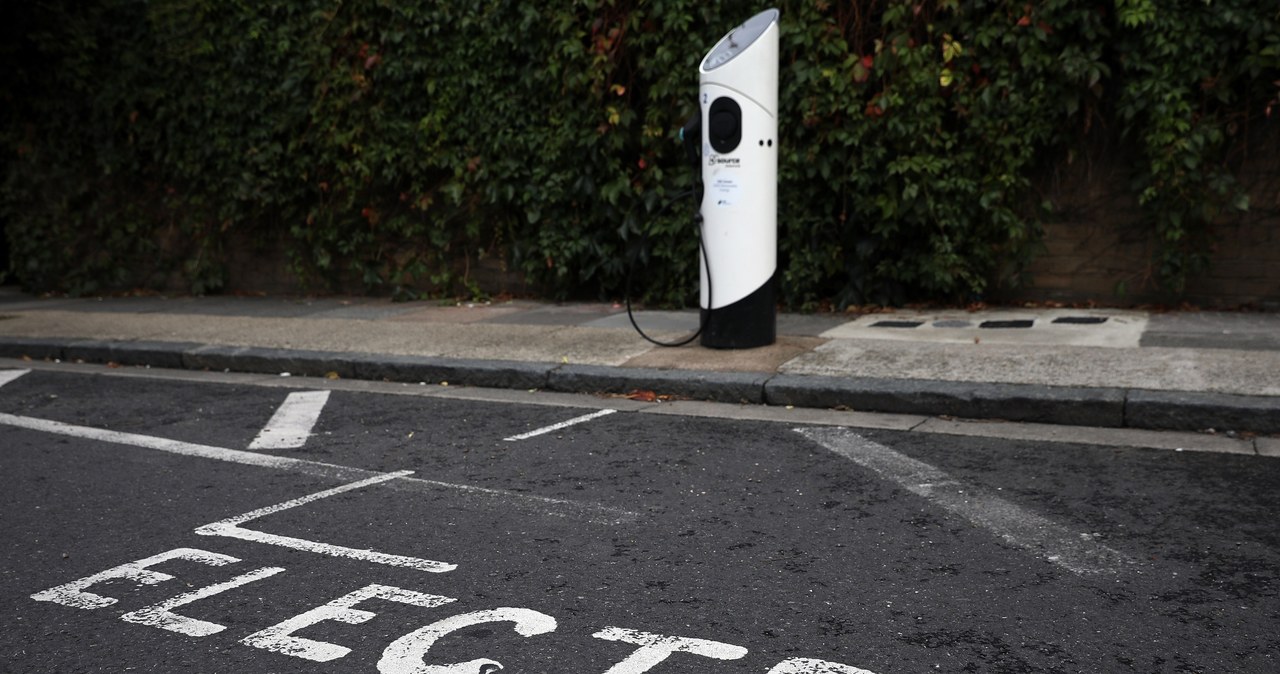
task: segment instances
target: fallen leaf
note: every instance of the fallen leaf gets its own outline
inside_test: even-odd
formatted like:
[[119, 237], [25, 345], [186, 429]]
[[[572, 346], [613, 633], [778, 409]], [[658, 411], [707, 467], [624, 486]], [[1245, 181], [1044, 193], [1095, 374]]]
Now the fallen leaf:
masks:
[[340, 379], [340, 375], [335, 371], [330, 371], [325, 374], [325, 378], [331, 380], [335, 380]]

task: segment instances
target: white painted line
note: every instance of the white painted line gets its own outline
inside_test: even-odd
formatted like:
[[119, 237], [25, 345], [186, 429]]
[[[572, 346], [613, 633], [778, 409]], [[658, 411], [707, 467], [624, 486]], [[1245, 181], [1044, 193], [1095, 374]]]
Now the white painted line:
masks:
[[174, 559], [179, 559], [214, 566], [221, 566], [241, 561], [228, 555], [189, 548], [179, 548], [139, 560], [120, 565], [86, 577], [33, 594], [31, 598], [37, 601], [52, 602], [70, 607], [91, 610], [117, 604], [118, 599], [88, 592], [87, 588], [106, 581], [127, 579], [142, 585], [153, 585], [174, 579], [173, 575], [149, 569], [154, 565]]
[[204, 637], [226, 630], [226, 626], [173, 613], [174, 609], [277, 574], [286, 571], [281, 567], [264, 567], [216, 584], [176, 596], [156, 604], [123, 614], [120, 618], [127, 622], [150, 626], [194, 637]]
[[482, 658], [446, 665], [424, 665], [427, 653], [437, 641], [453, 632], [469, 627], [489, 623], [511, 622], [513, 631], [525, 638], [553, 632], [557, 627], [557, 621], [551, 616], [527, 608], [500, 607], [495, 609], [477, 611], [458, 615], [443, 619], [404, 635], [388, 645], [377, 665], [379, 674], [491, 674], [504, 669], [500, 662], [487, 658]]
[[746, 648], [726, 643], [701, 639], [663, 635], [623, 628], [608, 626], [593, 634], [593, 638], [628, 643], [640, 647], [623, 660], [612, 667], [604, 674], [641, 674], [649, 671], [675, 653], [685, 653], [718, 660], [735, 660], [743, 658], [748, 652]]
[[[179, 455], [196, 457], [286, 471], [330, 479], [347, 481], [387, 475], [387, 473], [321, 462], [204, 445], [148, 436], [75, 425], [29, 417], [0, 413], [0, 424], [60, 435], [156, 450]], [[492, 500], [506, 507], [514, 507], [544, 515], [582, 520], [598, 524], [615, 525], [640, 519], [640, 514], [609, 506], [424, 479], [406, 477], [386, 483], [389, 488], [423, 493], [441, 487], [472, 497]]]
[[0, 370], [0, 386], [7, 384], [30, 372], [30, 369], [15, 369], [11, 370]]
[[295, 636], [294, 632], [325, 621], [332, 621], [355, 625], [364, 623], [375, 617], [375, 613], [367, 610], [354, 608], [358, 604], [375, 598], [427, 608], [433, 608], [454, 602], [453, 598], [427, 594], [386, 585], [370, 584], [365, 587], [241, 639], [240, 643], [254, 647], [316, 662], [326, 662], [345, 657], [352, 649], [336, 644]]
[[1095, 541], [1087, 534], [1075, 533], [1056, 523], [1019, 507], [981, 488], [962, 484], [943, 471], [864, 438], [848, 429], [832, 428], [799, 428], [794, 430], [835, 453], [877, 473], [916, 494], [995, 533], [1012, 545], [1026, 549], [1068, 570], [1081, 575], [1119, 572], [1121, 568], [1136, 563], [1132, 559]]
[[68, 424], [60, 422], [0, 413], [0, 424], [61, 435], [156, 450], [174, 454], [204, 458], [268, 468], [278, 469], [323, 477], [332, 477], [340, 479], [355, 479], [354, 473], [361, 478], [383, 473], [306, 460], [217, 447], [155, 437]]
[[224, 536], [259, 543], [280, 546], [307, 552], [438, 573], [456, 570], [456, 564], [352, 548], [251, 530], [238, 526], [244, 523], [324, 498], [409, 475], [413, 471], [401, 471], [369, 478], [312, 494], [199, 527], [194, 532], [199, 535]]
[[250, 450], [271, 449], [285, 449], [302, 447], [310, 436], [313, 428], [329, 398], [330, 390], [296, 392], [289, 394], [263, 429], [249, 446]]
[[612, 409], [603, 409], [592, 413], [570, 419], [566, 421], [525, 433], [505, 438], [504, 441], [517, 441], [526, 439], [555, 431], [614, 413], [618, 410]]
[[766, 674], [876, 674], [871, 671], [833, 662], [808, 658], [793, 658], [779, 663]]

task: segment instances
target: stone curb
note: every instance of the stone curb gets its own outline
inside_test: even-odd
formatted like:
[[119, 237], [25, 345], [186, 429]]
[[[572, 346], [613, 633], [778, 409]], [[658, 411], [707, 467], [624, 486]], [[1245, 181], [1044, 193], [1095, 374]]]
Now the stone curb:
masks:
[[626, 393], [637, 390], [647, 390], [666, 395], [719, 402], [759, 404], [764, 402], [764, 389], [770, 375], [758, 373], [670, 370], [579, 365], [562, 365], [551, 371], [547, 388], [555, 391], [581, 393]]
[[137, 341], [81, 340], [68, 342], [60, 357], [66, 361], [80, 361], [96, 363], [107, 363], [112, 362], [126, 366], [140, 366], [144, 365], [161, 368], [180, 369], [184, 368], [184, 356], [188, 351], [202, 346], [196, 343], [179, 342]]
[[92, 362], [172, 368], [323, 377], [334, 372], [341, 378], [518, 389], [541, 389], [573, 393], [628, 393], [639, 389], [684, 398], [721, 402], [821, 408], [844, 407], [859, 411], [1017, 421], [1098, 427], [1125, 427], [1158, 430], [1229, 430], [1280, 434], [1280, 397], [1108, 388], [1059, 387], [1024, 384], [973, 383], [932, 380], [857, 378], [733, 372], [671, 370], [525, 362], [225, 346], [177, 342], [0, 337], [0, 357]]
[[294, 375], [323, 377], [332, 373], [342, 378], [381, 381], [443, 383], [498, 388], [530, 389], [546, 387], [549, 370], [555, 366], [515, 361], [499, 361], [358, 353], [349, 353], [248, 347], [203, 346], [186, 351], [182, 366], [187, 369], [222, 370], [268, 374], [287, 372]]
[[1269, 434], [1280, 433], [1280, 398], [1216, 393], [1193, 393], [1170, 391], [1132, 390], [1128, 392], [1125, 410], [1125, 425], [1129, 427], [1165, 430], [1241, 430]]

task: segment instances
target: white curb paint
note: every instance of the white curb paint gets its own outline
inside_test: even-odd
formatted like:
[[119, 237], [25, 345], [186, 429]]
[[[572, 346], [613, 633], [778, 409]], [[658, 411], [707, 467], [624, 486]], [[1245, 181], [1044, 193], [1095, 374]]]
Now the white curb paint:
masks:
[[352, 548], [246, 529], [238, 525], [320, 499], [409, 475], [413, 471], [402, 471], [373, 477], [319, 492], [199, 527], [194, 532], [199, 535], [230, 537], [253, 542], [289, 548], [307, 552], [438, 573], [456, 570], [455, 564]]
[[[255, 466], [338, 480], [355, 480], [388, 475], [381, 472], [302, 459], [197, 444], [162, 438], [75, 425], [29, 417], [0, 413], [0, 424], [61, 435], [156, 450], [184, 456], [190, 456]], [[417, 478], [403, 477], [388, 484], [389, 488], [421, 492], [443, 487], [470, 496], [491, 499], [506, 506], [520, 508], [543, 515], [576, 519], [598, 524], [615, 525], [640, 519], [641, 514], [609, 506]]]
[[427, 608], [432, 608], [456, 601], [452, 598], [432, 595], [385, 585], [371, 584], [263, 630], [256, 632], [241, 640], [242, 644], [316, 662], [327, 662], [344, 657], [351, 652], [350, 648], [326, 642], [295, 636], [294, 632], [325, 621], [334, 621], [352, 625], [363, 624], [377, 615], [370, 611], [354, 608], [357, 604], [375, 598]]
[[173, 613], [172, 609], [201, 600], [244, 585], [284, 572], [284, 567], [264, 567], [219, 583], [173, 597], [162, 602], [122, 615], [121, 619], [127, 622], [150, 626], [194, 637], [204, 637], [226, 630], [226, 626]]
[[525, 433], [505, 438], [504, 441], [518, 441], [534, 437], [555, 431], [614, 413], [618, 410], [612, 409], [603, 409], [596, 412], [573, 418], [566, 421]]
[[310, 436], [315, 425], [332, 392], [327, 390], [296, 392], [289, 394], [266, 425], [249, 446], [250, 450], [275, 449], [286, 449], [302, 447]]
[[964, 485], [937, 468], [904, 455], [843, 428], [799, 428], [794, 430], [839, 455], [876, 472], [913, 493], [994, 532], [1010, 544], [1026, 549], [1076, 574], [1117, 573], [1122, 567], [1134, 564], [1132, 558], [1096, 542], [1087, 534], [1075, 533], [1045, 518], [1025, 510], [981, 488]]
[[30, 369], [15, 369], [11, 370], [0, 370], [0, 386], [7, 384], [30, 372]]

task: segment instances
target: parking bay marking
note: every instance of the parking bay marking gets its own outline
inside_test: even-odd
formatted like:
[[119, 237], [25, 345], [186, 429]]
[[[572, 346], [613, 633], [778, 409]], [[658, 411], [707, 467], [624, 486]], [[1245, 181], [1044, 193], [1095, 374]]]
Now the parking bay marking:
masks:
[[0, 370], [0, 386], [3, 386], [30, 372], [30, 369], [13, 369], [9, 370]]
[[504, 440], [509, 442], [522, 440], [538, 436], [608, 415], [618, 411], [614, 409], [603, 409], [595, 412], [577, 417], [555, 424], [517, 435], [505, 438]]
[[[368, 551], [359, 551], [248, 530], [240, 525], [255, 519], [341, 493], [377, 484], [441, 486], [518, 502], [522, 499], [562, 509], [561, 515], [608, 512], [613, 518], [607, 524], [640, 518], [638, 514], [595, 505], [410, 478], [409, 471], [385, 473], [311, 461], [229, 449], [0, 413], [0, 425], [244, 464], [328, 477], [353, 477], [359, 474], [363, 479], [200, 527], [196, 534], [223, 535], [294, 547], [332, 555], [335, 550], [361, 553], [359, 560], [378, 562], [412, 559]], [[528, 609], [503, 608], [454, 616], [405, 635], [389, 645], [377, 667], [385, 674], [433, 671], [472, 671], [467, 668], [476, 663], [502, 665], [483, 659], [451, 665], [424, 665], [424, 657], [436, 638], [458, 627], [483, 622], [514, 621], [522, 637], [555, 630], [555, 619]], [[373, 595], [396, 601], [428, 595], [375, 584], [241, 640], [244, 644], [314, 661], [326, 661], [344, 656], [350, 648], [290, 636], [294, 630], [327, 620], [358, 624], [373, 616], [371, 612], [352, 609], [348, 606]], [[609, 626], [591, 635], [595, 639], [626, 642], [639, 647], [606, 674], [643, 674], [678, 652], [720, 660], [736, 660], [746, 655], [747, 648], [708, 640], [668, 636]], [[147, 569], [153, 563], [176, 557], [218, 566], [240, 560], [226, 555], [183, 548], [130, 563], [32, 595], [32, 599], [92, 610], [117, 602], [85, 591], [91, 584], [119, 577], [150, 585], [174, 577]], [[122, 620], [203, 638], [226, 630], [225, 626], [174, 613], [175, 609], [284, 572], [282, 567], [266, 567], [121, 615]], [[789, 658], [770, 669], [768, 674], [872, 674], [866, 670], [830, 661], [807, 658]], [[432, 606], [454, 600], [434, 596], [432, 602], [408, 601], [421, 606]], [[529, 627], [530, 615], [542, 622]]]
[[330, 396], [330, 390], [304, 391], [290, 393], [265, 426], [249, 446], [250, 450], [263, 449], [285, 449], [302, 447], [310, 436], [314, 427]]
[[262, 532], [241, 527], [243, 523], [314, 501], [368, 486], [407, 476], [414, 471], [401, 471], [369, 478], [312, 494], [199, 527], [194, 532], [199, 535], [229, 537], [253, 542], [279, 546], [309, 552], [431, 572], [447, 572], [456, 569], [456, 564], [379, 552], [365, 549], [357, 549], [298, 538]]
[[797, 432], [836, 454], [872, 470], [908, 490], [995, 533], [1007, 542], [1041, 556], [1053, 563], [1079, 575], [1118, 573], [1121, 568], [1136, 563], [1130, 557], [1097, 542], [1086, 534], [1075, 533], [1056, 523], [1021, 508], [981, 488], [963, 485], [943, 471], [923, 462], [913, 459], [843, 428], [796, 428]]
[[[42, 432], [156, 450], [179, 455], [197, 457], [279, 470], [337, 480], [350, 481], [388, 475], [389, 473], [296, 458], [210, 446], [150, 436], [108, 430], [4, 413], [0, 413], [0, 424]], [[642, 514], [604, 505], [412, 477], [397, 476], [382, 484], [391, 489], [421, 493], [443, 488], [474, 500], [491, 501], [504, 507], [515, 508], [542, 515], [612, 526], [641, 520]]]

